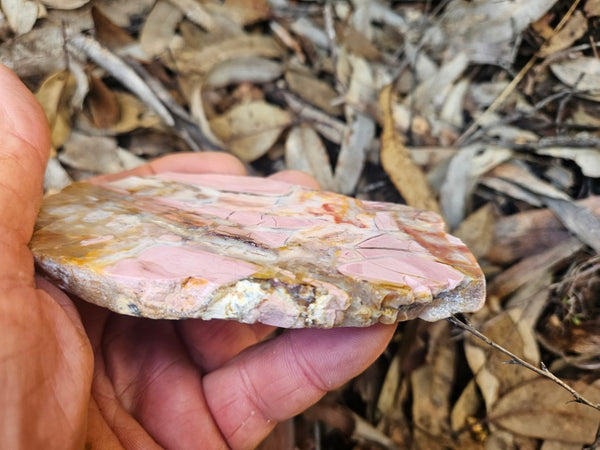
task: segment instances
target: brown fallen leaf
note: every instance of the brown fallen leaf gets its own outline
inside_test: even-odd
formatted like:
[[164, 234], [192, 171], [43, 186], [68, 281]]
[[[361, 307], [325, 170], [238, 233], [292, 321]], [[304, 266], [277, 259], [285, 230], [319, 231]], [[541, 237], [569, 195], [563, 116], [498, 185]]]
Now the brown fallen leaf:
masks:
[[105, 85], [101, 79], [92, 74], [89, 78], [90, 88], [86, 101], [88, 107], [94, 124], [97, 128], [105, 129], [114, 126], [119, 121], [120, 115], [120, 108], [114, 92]]
[[[470, 337], [464, 342], [465, 354], [471, 371], [475, 374], [475, 378], [484, 400], [488, 411], [504, 393], [525, 381], [537, 376], [536, 374], [514, 364], [506, 364], [506, 356]], [[482, 332], [492, 340], [502, 346], [510, 349], [516, 355], [536, 365], [540, 362], [539, 352], [533, 331], [520, 322], [521, 312], [515, 309], [510, 311], [502, 312], [479, 326]]]
[[136, 41], [122, 28], [114, 23], [112, 20], [102, 13], [101, 10], [94, 6], [92, 6], [91, 12], [94, 22], [96, 39], [102, 44], [112, 50], [115, 51], [127, 46], [135, 45]]
[[134, 96], [125, 92], [115, 92], [115, 97], [120, 109], [119, 121], [113, 125], [112, 130], [117, 133], [124, 133], [129, 132], [138, 128], [148, 128], [158, 126], [161, 122], [160, 118], [150, 110], [139, 100]]
[[41, 105], [46, 115], [51, 133], [51, 145], [55, 149], [61, 146], [68, 137], [71, 131], [70, 118], [71, 112], [69, 106], [69, 99], [75, 88], [75, 80], [68, 71], [60, 71], [51, 75], [45, 79], [36, 93], [36, 98]]
[[[486, 256], [487, 259], [494, 263], [507, 264], [527, 256], [531, 256], [549, 249], [568, 239], [570, 234], [555, 215], [548, 208], [539, 210], [531, 210], [499, 218], [494, 226], [494, 235], [492, 244]], [[593, 196], [575, 203], [589, 209], [595, 215], [600, 218], [600, 196]]]
[[285, 79], [288, 84], [291, 91], [308, 102], [318, 107], [324, 111], [334, 116], [338, 116], [342, 114], [342, 106], [333, 104], [338, 95], [332, 87], [327, 83], [318, 79], [309, 72], [294, 70], [287, 70], [285, 74]]
[[222, 115], [210, 120], [211, 129], [220, 140], [237, 156], [245, 162], [253, 161], [266, 153], [276, 141], [284, 128], [291, 123], [291, 117], [288, 112], [263, 101], [255, 101], [239, 105]]
[[[573, 402], [570, 394], [557, 386], [550, 380], [543, 378], [535, 378], [516, 387], [499, 399], [495, 406], [488, 414], [489, 421], [515, 433], [540, 439], [551, 439], [569, 443], [588, 444], [594, 441], [600, 418], [600, 412], [586, 406]], [[596, 380], [593, 384], [588, 384], [582, 381], [576, 381], [569, 383], [576, 390], [593, 401], [600, 404], [600, 380]]]
[[542, 276], [545, 272], [559, 268], [570, 258], [585, 246], [576, 238], [572, 237], [549, 249], [544, 252], [526, 258], [515, 264], [494, 278], [488, 285], [488, 300], [495, 296], [495, 300], [501, 300], [529, 281]]
[[422, 209], [439, 212], [440, 208], [432, 192], [422, 171], [412, 160], [395, 127], [391, 109], [392, 91], [392, 85], [388, 85], [381, 91], [379, 99], [380, 105], [383, 112], [383, 129], [381, 139], [381, 162], [384, 169], [389, 176], [396, 189], [401, 193], [407, 204]]
[[587, 33], [588, 27], [587, 19], [584, 16], [581, 11], [577, 10], [568, 20], [562, 29], [552, 36], [542, 47], [539, 52], [539, 56], [544, 57], [570, 47], [573, 43], [582, 37]]

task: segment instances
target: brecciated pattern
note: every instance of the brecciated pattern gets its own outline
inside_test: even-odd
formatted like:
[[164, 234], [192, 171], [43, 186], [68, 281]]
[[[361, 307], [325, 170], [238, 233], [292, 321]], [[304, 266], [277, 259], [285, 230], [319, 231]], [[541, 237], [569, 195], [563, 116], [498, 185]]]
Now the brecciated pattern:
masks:
[[485, 291], [484, 277], [472, 254], [459, 239], [445, 233], [439, 215], [396, 204], [361, 201], [334, 193], [312, 190], [269, 179], [208, 174], [198, 175], [169, 173], [148, 177], [132, 177], [105, 184], [77, 183], [44, 200], [31, 245], [38, 266], [67, 290], [84, 299], [120, 313], [155, 318], [175, 318], [232, 319], [247, 323], [260, 322], [282, 327], [366, 326], [379, 322], [387, 323], [419, 317], [430, 321], [448, 317], [451, 313], [474, 311], [482, 305]]

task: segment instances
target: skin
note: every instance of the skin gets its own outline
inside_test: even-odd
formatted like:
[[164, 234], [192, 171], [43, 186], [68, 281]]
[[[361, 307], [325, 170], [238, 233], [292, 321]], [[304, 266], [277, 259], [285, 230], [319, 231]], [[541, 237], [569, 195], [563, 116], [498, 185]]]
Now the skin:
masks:
[[[0, 434], [4, 448], [114, 448], [253, 448], [271, 431], [276, 423], [296, 415], [320, 399], [326, 391], [337, 388], [368, 367], [386, 347], [396, 327], [380, 325], [361, 329], [291, 330], [271, 338], [272, 327], [224, 321], [189, 320], [177, 322], [125, 317], [69, 297], [51, 283], [35, 275], [33, 259], [27, 246], [41, 199], [44, 169], [49, 153], [49, 133], [43, 112], [30, 93], [12, 72], [0, 65], [0, 255], [0, 414]], [[127, 173], [148, 174], [167, 171], [245, 174], [244, 166], [227, 154], [202, 153], [167, 156]], [[315, 187], [313, 178], [299, 172], [282, 172], [273, 177]]]

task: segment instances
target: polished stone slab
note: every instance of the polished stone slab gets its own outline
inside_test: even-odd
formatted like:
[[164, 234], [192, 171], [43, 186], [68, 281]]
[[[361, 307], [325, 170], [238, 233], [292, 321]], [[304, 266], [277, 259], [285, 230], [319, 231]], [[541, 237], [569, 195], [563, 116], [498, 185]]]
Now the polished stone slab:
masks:
[[474, 257], [459, 239], [445, 233], [440, 216], [397, 204], [363, 201], [333, 193], [312, 190], [269, 179], [211, 174], [183, 174], [168, 173], [146, 177], [132, 177], [109, 183], [75, 183], [44, 200], [31, 244], [38, 267], [68, 291], [84, 299], [123, 314], [157, 318], [231, 319], [247, 323], [260, 322], [282, 327], [366, 326], [379, 322], [387, 323], [419, 317], [431, 321], [448, 317], [451, 313], [476, 311], [485, 299], [485, 279]]

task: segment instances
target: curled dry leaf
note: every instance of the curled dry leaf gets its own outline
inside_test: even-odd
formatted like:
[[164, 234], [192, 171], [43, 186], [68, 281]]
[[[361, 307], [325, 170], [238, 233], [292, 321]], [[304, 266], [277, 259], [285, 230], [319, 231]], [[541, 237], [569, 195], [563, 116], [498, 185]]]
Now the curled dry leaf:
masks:
[[27, 33], [31, 31], [39, 15], [39, 9], [37, 1], [19, 0], [1, 0], [0, 5], [5, 15], [12, 30], [18, 35]]
[[224, 148], [225, 146], [221, 140], [213, 133], [204, 109], [204, 105], [202, 95], [203, 90], [202, 87], [202, 83], [198, 82], [191, 91], [189, 100], [190, 104], [190, 114], [200, 129], [203, 135], [217, 147]]
[[223, 61], [215, 65], [208, 74], [205, 81], [205, 86], [215, 88], [223, 87], [231, 84], [235, 84], [243, 82], [262, 83], [271, 81], [279, 77], [283, 73], [282, 64], [273, 60], [256, 56], [245, 56]]
[[[600, 413], [596, 410], [572, 401], [572, 396], [567, 392], [559, 387], [550, 380], [543, 378], [535, 378], [516, 387], [499, 399], [495, 406], [488, 415], [488, 420], [517, 434], [542, 439], [552, 439], [568, 443], [589, 444], [594, 441], [600, 418]], [[588, 384], [582, 381], [576, 381], [568, 383], [578, 392], [596, 403], [600, 403], [600, 380], [596, 380], [593, 384]]]
[[159, 55], [168, 49], [169, 45], [175, 36], [176, 28], [183, 18], [183, 14], [178, 8], [174, 8], [172, 4], [164, 0], [160, 0], [155, 3], [153, 8], [146, 18], [140, 34], [140, 46], [149, 58]]
[[70, 118], [69, 99], [75, 88], [75, 82], [69, 71], [61, 71], [51, 75], [45, 79], [36, 93], [36, 98], [41, 105], [44, 111], [50, 127], [51, 135], [51, 146], [56, 149], [62, 145], [69, 135], [71, 131]]
[[291, 124], [291, 117], [288, 112], [263, 101], [254, 101], [249, 103], [239, 105], [233, 108], [226, 113], [211, 120], [210, 125], [213, 132], [236, 156], [247, 162], [255, 160], [266, 153], [276, 141], [284, 128]]
[[550, 156], [572, 160], [579, 166], [583, 174], [586, 176], [594, 178], [600, 178], [600, 149], [596, 148], [542, 148], [536, 149], [536, 153]]
[[411, 160], [408, 152], [395, 126], [391, 108], [391, 96], [392, 85], [387, 85], [380, 94], [380, 105], [383, 112], [383, 128], [381, 140], [381, 162], [384, 169], [389, 176], [396, 189], [401, 193], [407, 204], [417, 208], [439, 212], [439, 206], [433, 194], [421, 169]]
[[313, 128], [307, 125], [301, 125], [291, 129], [288, 135], [285, 146], [285, 159], [287, 168], [307, 172], [315, 177], [323, 190], [332, 190], [335, 188], [330, 160], [325, 147], [320, 138]]

